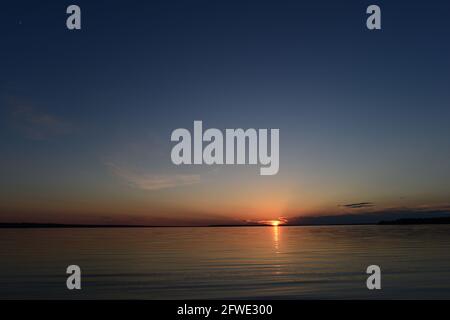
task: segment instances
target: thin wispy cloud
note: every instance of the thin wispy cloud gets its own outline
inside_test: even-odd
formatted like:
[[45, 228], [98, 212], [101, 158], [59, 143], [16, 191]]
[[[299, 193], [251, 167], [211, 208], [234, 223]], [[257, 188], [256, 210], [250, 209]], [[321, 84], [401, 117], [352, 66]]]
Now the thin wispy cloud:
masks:
[[112, 163], [107, 163], [110, 171], [116, 176], [124, 180], [134, 187], [145, 190], [158, 190], [186, 186], [196, 184], [200, 182], [200, 175], [196, 174], [156, 174], [139, 172], [126, 168], [120, 167]]
[[11, 116], [15, 127], [21, 131], [25, 137], [34, 140], [44, 140], [54, 136], [64, 135], [70, 133], [73, 129], [73, 125], [64, 119], [55, 115], [37, 110], [36, 108], [30, 105], [24, 104], [14, 100], [11, 104], [12, 108]]

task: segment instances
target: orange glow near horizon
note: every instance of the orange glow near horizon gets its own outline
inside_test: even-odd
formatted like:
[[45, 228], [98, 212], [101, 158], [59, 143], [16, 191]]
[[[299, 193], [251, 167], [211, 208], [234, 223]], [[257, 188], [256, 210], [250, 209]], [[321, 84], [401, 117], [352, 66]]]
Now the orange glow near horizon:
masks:
[[278, 220], [273, 220], [269, 221], [270, 225], [274, 226], [275, 227], [280, 226], [278, 225], [282, 224], [282, 222]]

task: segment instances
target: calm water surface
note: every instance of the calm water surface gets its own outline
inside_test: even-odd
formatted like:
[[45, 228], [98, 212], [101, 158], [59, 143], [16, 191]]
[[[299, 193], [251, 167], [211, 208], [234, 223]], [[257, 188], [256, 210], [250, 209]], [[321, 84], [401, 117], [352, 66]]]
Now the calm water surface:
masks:
[[[0, 298], [29, 298], [40, 299], [63, 298], [102, 299], [133, 299], [256, 298], [305, 299], [314, 298], [363, 299], [450, 298], [450, 225], [434, 226], [337, 226], [315, 227], [247, 227], [191, 228], [63, 229], [0, 229]], [[69, 291], [65, 288], [66, 266], [76, 264], [82, 268], [82, 291]], [[370, 291], [366, 289], [366, 267], [372, 264], [378, 264], [382, 270], [382, 291]]]

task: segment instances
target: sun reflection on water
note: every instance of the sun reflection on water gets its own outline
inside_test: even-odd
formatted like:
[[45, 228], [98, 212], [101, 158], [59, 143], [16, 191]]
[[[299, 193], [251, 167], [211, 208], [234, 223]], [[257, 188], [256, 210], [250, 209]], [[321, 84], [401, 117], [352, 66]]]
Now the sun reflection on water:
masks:
[[279, 235], [280, 231], [279, 230], [280, 228], [278, 224], [274, 224], [272, 228], [273, 232], [273, 237], [274, 247], [276, 251], [276, 253], [279, 253]]

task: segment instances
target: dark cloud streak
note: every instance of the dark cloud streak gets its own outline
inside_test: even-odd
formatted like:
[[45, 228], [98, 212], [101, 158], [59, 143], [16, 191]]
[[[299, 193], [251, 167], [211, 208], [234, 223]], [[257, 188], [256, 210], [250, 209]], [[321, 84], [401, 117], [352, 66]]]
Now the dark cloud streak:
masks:
[[360, 202], [358, 203], [354, 203], [339, 205], [342, 207], [349, 208], [353, 209], [366, 208], [374, 207], [375, 205], [374, 203], [370, 202]]

